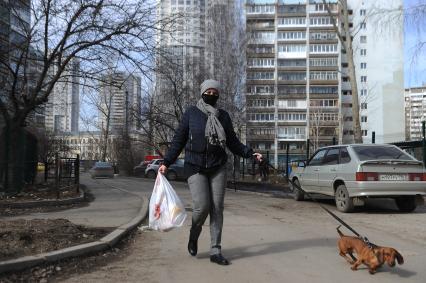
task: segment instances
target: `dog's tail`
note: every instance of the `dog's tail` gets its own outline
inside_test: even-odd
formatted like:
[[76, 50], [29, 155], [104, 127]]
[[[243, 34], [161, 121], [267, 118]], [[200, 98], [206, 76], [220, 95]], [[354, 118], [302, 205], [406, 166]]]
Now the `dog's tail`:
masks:
[[342, 226], [340, 224], [336, 229], [337, 231], [341, 238], [342, 237], [345, 235], [338, 229]]
[[401, 254], [397, 251], [394, 252], [397, 254], [395, 254], [398, 264], [401, 265], [404, 263], [404, 260]]

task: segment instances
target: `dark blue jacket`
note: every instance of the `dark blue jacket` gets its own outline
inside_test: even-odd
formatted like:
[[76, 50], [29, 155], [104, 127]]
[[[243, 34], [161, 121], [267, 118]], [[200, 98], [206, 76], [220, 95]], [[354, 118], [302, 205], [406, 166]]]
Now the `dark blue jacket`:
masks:
[[[167, 167], [175, 161], [185, 146], [185, 164], [191, 164], [207, 169], [219, 166], [225, 164], [227, 159], [226, 151], [221, 147], [208, 144], [205, 135], [205, 130], [207, 119], [207, 115], [205, 114], [195, 106], [190, 106], [185, 112], [181, 122], [176, 131], [170, 147], [164, 159], [164, 163]], [[239, 141], [235, 134], [230, 116], [226, 111], [219, 109], [219, 116], [218, 118], [224, 129], [226, 134], [226, 146], [235, 154], [247, 158], [252, 157], [253, 151]]]

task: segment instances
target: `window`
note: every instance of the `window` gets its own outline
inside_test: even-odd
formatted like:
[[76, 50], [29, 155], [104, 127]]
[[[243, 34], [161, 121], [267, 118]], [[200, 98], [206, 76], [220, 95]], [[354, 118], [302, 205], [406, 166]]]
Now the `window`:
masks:
[[338, 87], [330, 86], [312, 86], [314, 87], [310, 87], [310, 93], [317, 94], [337, 94], [338, 90]]
[[367, 63], [361, 63], [360, 66], [361, 64], [361, 69], [366, 69], [367, 65]]
[[337, 48], [337, 44], [311, 44], [309, 47], [310, 53], [336, 53], [338, 49]]
[[292, 81], [296, 81], [297, 80], [302, 81], [306, 80], [306, 72], [279, 72], [278, 75], [278, 80]]
[[332, 32], [313, 32], [315, 33], [310, 33], [310, 39], [313, 40], [330, 40], [337, 39], [337, 34]]
[[313, 80], [337, 80], [337, 72], [329, 71], [313, 71], [311, 72], [310, 73], [310, 79]]
[[278, 107], [281, 108], [306, 108], [307, 104], [306, 105], [306, 100], [296, 100], [292, 99], [294, 100], [279, 100], [278, 103]]
[[283, 67], [302, 67], [306, 66], [306, 60], [304, 59], [279, 59], [278, 62], [278, 66]]
[[260, 14], [265, 13], [269, 14], [271, 13], [275, 13], [275, 6], [273, 5], [251, 5], [253, 6], [248, 6], [247, 11], [247, 13], [254, 14]]
[[306, 32], [302, 31], [295, 31], [293, 32], [279, 32], [278, 35], [278, 39], [287, 40], [302, 40], [306, 39]]
[[278, 50], [279, 52], [292, 53], [306, 52], [306, 45], [302, 44], [289, 44], [287, 45], [280, 45], [278, 46]]
[[323, 159], [327, 150], [325, 149], [317, 152], [311, 159], [308, 164], [310, 166], [316, 166], [321, 165]]
[[310, 99], [310, 106], [313, 107], [337, 107], [338, 105], [338, 100], [328, 99], [324, 99], [320, 100], [316, 99], [312, 99], [311, 101]]
[[253, 32], [252, 34], [252, 38], [256, 39], [265, 40], [274, 40], [275, 38], [275, 33], [273, 32]]
[[362, 22], [360, 26], [361, 28], [362, 29], [366, 29], [366, 23], [364, 22], [363, 23]]
[[274, 78], [274, 72], [250, 72], [248, 73], [247, 74], [247, 79], [250, 80], [273, 80]]
[[360, 9], [360, 16], [365, 16], [366, 14], [366, 10], [364, 9]]
[[337, 58], [310, 58], [309, 61], [309, 65], [312, 66], [323, 66], [327, 67], [332, 66], [337, 66], [337, 62], [338, 62]]
[[329, 17], [313, 17], [311, 18], [310, 19], [310, 25], [313, 26], [318, 26], [331, 25], [332, 23], [331, 18]]
[[362, 136], [367, 136], [368, 135], [368, 131], [366, 130], [362, 130], [361, 133], [362, 131]]
[[340, 148], [340, 164], [347, 163], [348, 163], [352, 160], [351, 159], [346, 147], [342, 148]]
[[361, 49], [360, 52], [361, 56], [366, 56], [367, 50], [365, 49]]
[[363, 43], [367, 43], [367, 36], [361, 36], [360, 38], [360, 42]]
[[249, 48], [248, 47], [248, 52], [251, 53], [273, 53], [275, 52], [273, 47], [269, 46], [259, 46], [261, 47]]
[[334, 149], [329, 149], [327, 153], [322, 162], [322, 165], [329, 165], [338, 164], [339, 156], [339, 149], [337, 148], [332, 148]]
[[248, 120], [253, 121], [274, 121], [274, 114], [272, 113], [248, 113], [247, 116]]
[[255, 99], [253, 100], [248, 100], [247, 103], [249, 107], [269, 107], [274, 106], [274, 99]]
[[304, 113], [279, 113], [278, 116], [278, 121], [306, 121], [306, 114]]
[[361, 82], [367, 82], [367, 76], [361, 76]]
[[278, 25], [280, 26], [299, 25], [297, 26], [303, 25], [301, 26], [306, 25], [306, 18], [296, 17], [291, 17], [287, 18], [282, 18], [278, 19]]
[[403, 151], [399, 149], [392, 146], [385, 146], [381, 147], [377, 146], [354, 146], [353, 148], [358, 157], [360, 161], [379, 159], [393, 159], [410, 160], [414, 160], [410, 156]]
[[279, 86], [278, 87], [278, 93], [279, 95], [296, 94], [306, 94], [306, 87], [304, 86], [287, 86], [281, 85]]
[[367, 103], [361, 103], [361, 109], [366, 110], [367, 108]]
[[367, 89], [361, 89], [361, 96], [366, 96], [367, 94]]
[[274, 67], [275, 64], [274, 63], [275, 60], [274, 59], [266, 58], [249, 58], [247, 64], [250, 67]]
[[367, 122], [367, 116], [361, 116], [361, 122]]

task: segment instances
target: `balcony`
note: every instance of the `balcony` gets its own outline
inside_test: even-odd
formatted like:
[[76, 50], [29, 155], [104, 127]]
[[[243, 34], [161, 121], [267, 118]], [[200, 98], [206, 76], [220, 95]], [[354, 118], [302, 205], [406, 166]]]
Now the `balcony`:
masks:
[[306, 135], [304, 134], [298, 134], [294, 135], [288, 134], [278, 134], [277, 137], [278, 141], [292, 141], [290, 140], [297, 141], [305, 141], [306, 139]]

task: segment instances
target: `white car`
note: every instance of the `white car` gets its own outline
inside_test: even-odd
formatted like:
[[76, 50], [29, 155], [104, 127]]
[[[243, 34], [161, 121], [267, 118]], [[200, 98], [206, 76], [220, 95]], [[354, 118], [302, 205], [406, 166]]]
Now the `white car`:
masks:
[[[337, 209], [343, 212], [352, 212], [355, 206], [363, 206], [366, 198], [393, 198], [399, 210], [406, 212], [414, 211], [418, 204], [425, 202], [423, 198], [426, 194], [426, 174], [422, 163], [397, 147], [392, 145], [360, 144], [352, 144], [350, 145], [332, 146], [321, 148], [314, 154], [308, 162], [302, 162], [290, 173], [290, 179], [293, 183], [294, 198], [299, 201], [304, 199], [304, 190], [308, 193], [317, 193], [334, 197]], [[303, 191], [296, 187], [301, 186]]]
[[146, 169], [145, 170], [145, 176], [152, 179], [156, 178], [157, 173], [159, 168], [163, 161], [163, 159], [153, 159], [151, 163], [148, 164]]

